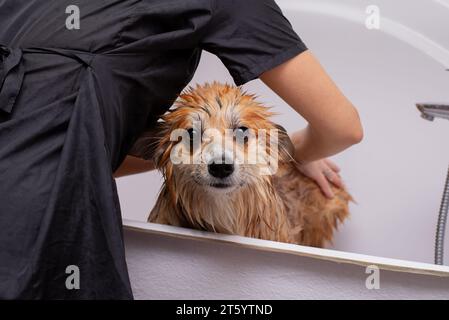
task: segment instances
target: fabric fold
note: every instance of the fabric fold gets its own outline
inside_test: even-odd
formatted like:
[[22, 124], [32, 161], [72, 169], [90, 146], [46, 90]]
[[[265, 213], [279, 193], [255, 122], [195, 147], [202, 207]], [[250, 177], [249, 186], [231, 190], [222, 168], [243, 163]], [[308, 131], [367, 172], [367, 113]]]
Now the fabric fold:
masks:
[[16, 100], [20, 92], [22, 85], [24, 74], [24, 69], [21, 63], [23, 54], [21, 49], [17, 48], [12, 49], [0, 44], [0, 109], [8, 113], [11, 113]]

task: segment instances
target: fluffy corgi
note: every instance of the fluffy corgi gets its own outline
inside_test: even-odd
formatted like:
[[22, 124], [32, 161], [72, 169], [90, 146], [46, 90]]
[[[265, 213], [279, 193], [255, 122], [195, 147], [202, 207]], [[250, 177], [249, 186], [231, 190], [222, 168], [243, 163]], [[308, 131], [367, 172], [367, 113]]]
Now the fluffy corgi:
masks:
[[157, 168], [163, 173], [164, 182], [156, 204], [149, 216], [150, 222], [297, 244], [320, 247], [331, 241], [336, 227], [349, 215], [348, 204], [353, 199], [345, 190], [334, 188], [335, 197], [331, 199], [326, 198], [314, 181], [303, 175], [298, 169], [293, 157], [293, 145], [284, 129], [270, 120], [274, 113], [256, 100], [255, 96], [244, 92], [238, 87], [216, 83], [188, 88], [178, 99], [171, 110], [163, 116], [156, 134], [151, 142], [147, 141]]

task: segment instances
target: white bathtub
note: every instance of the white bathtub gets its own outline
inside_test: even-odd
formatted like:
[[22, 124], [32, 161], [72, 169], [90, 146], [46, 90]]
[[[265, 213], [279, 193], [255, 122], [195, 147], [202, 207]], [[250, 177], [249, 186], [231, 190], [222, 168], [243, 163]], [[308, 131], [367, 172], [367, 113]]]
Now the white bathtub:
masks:
[[[432, 123], [422, 120], [414, 106], [415, 102], [449, 102], [449, 73], [444, 70], [449, 67], [449, 4], [441, 0], [436, 1], [414, 0], [376, 1], [381, 13], [380, 30], [370, 30], [365, 27], [366, 8], [372, 1], [352, 0], [342, 1], [300, 0], [280, 0], [279, 4], [297, 32], [316, 55], [340, 87], [360, 111], [365, 130], [365, 138], [363, 143], [334, 158], [342, 168], [343, 177], [358, 203], [351, 208], [352, 217], [338, 232], [333, 248], [338, 250], [432, 263], [433, 259], [434, 231], [444, 180], [449, 160], [448, 138], [449, 134], [449, 123], [442, 120]], [[145, 221], [160, 185], [160, 177], [156, 172], [118, 180], [119, 190], [124, 218]], [[283, 114], [276, 119], [289, 130], [297, 130], [306, 124], [301, 118], [259, 81], [254, 81], [245, 86], [248, 90], [258, 93], [264, 102]], [[226, 70], [216, 58], [205, 52], [193, 83], [213, 80], [232, 81]], [[255, 279], [259, 267], [254, 265]], [[449, 265], [449, 251], [445, 262]], [[445, 241], [449, 249], [449, 236]]]

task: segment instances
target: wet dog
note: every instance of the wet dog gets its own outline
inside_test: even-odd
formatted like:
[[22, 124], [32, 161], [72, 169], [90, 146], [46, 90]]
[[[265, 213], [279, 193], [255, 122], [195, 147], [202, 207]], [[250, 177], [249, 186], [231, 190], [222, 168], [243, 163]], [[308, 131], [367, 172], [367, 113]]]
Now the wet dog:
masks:
[[157, 168], [163, 173], [164, 183], [155, 206], [148, 217], [151, 222], [290, 243], [321, 247], [332, 240], [335, 229], [349, 215], [348, 204], [352, 197], [344, 190], [334, 187], [335, 198], [327, 199], [314, 182], [299, 171], [293, 157], [293, 146], [285, 130], [271, 121], [272, 112], [256, 100], [255, 96], [245, 93], [238, 87], [214, 83], [189, 89], [180, 95], [173, 108], [162, 117], [154, 142], [154, 160]]

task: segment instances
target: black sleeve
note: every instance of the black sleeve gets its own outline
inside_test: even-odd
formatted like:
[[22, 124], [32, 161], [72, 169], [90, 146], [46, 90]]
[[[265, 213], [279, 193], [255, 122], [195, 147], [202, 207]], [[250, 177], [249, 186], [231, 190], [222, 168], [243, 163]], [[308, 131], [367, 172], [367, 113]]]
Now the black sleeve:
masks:
[[308, 49], [293, 29], [290, 23], [283, 14], [281, 10], [274, 0], [214, 0], [212, 19], [201, 41], [201, 48], [219, 57], [229, 71], [237, 86], [259, 77], [263, 73], [294, 57]]

